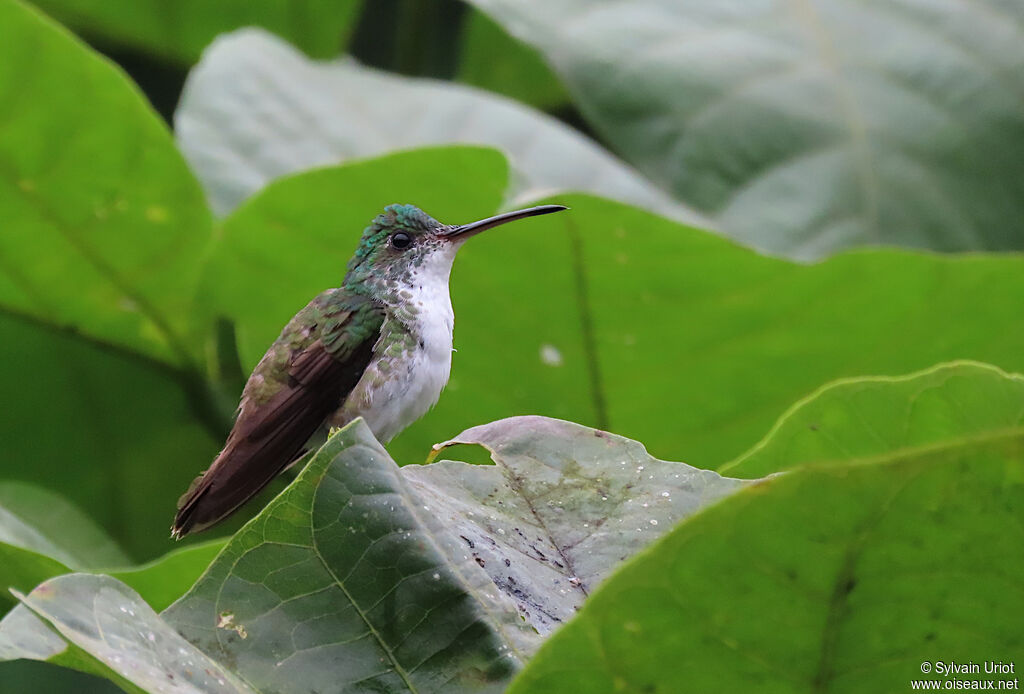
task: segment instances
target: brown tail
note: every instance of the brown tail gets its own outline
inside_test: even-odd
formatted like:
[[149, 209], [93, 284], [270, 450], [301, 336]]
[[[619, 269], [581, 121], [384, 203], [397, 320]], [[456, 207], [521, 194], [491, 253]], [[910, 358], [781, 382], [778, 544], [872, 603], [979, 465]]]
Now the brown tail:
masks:
[[306, 444], [354, 386], [369, 359], [371, 342], [357, 360], [344, 363], [333, 358], [318, 340], [294, 359], [289, 372], [289, 383], [263, 404], [243, 401], [238, 418], [224, 448], [207, 471], [193, 482], [188, 491], [180, 498], [172, 532], [174, 538], [179, 539], [189, 533], [204, 530], [224, 519], [263, 489], [280, 472], [304, 453]]
[[226, 518], [257, 494], [285, 468], [306, 452], [303, 446], [288, 458], [278, 458], [276, 447], [260, 447], [259, 442], [243, 441], [239, 444], [230, 440], [208, 470], [194, 480], [187, 491], [179, 498], [177, 511], [171, 533], [173, 538], [180, 539], [188, 534], [205, 530]]

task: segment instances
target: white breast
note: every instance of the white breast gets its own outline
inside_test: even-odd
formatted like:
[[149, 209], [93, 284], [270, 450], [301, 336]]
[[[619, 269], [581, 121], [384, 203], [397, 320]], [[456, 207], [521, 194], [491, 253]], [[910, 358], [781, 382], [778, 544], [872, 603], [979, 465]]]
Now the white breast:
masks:
[[[409, 313], [399, 311], [387, 318], [373, 358], [362, 378], [331, 421], [333, 426], [341, 426], [357, 416], [362, 416], [379, 441], [387, 442], [429, 410], [437, 401], [450, 376], [454, 317], [448, 290], [447, 273], [442, 279], [422, 272], [411, 284], [412, 299]], [[384, 352], [394, 338], [393, 330], [410, 339], [410, 348], [401, 355], [389, 355]]]

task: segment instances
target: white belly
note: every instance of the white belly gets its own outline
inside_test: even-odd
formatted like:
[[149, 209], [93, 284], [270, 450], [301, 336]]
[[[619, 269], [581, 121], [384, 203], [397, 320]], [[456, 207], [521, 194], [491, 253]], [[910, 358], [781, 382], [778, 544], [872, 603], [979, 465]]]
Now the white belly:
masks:
[[[376, 348], [373, 359], [358, 383], [331, 421], [333, 426], [341, 426], [361, 415], [379, 441], [387, 442], [423, 415], [437, 402], [450, 376], [452, 348], [453, 314], [446, 285], [442, 301], [430, 301], [427, 296], [418, 306], [411, 330], [389, 318], [382, 329], [382, 337]], [[408, 336], [408, 348], [404, 350], [394, 348], [394, 335], [388, 331], [396, 331]], [[387, 353], [390, 344], [392, 355]]]

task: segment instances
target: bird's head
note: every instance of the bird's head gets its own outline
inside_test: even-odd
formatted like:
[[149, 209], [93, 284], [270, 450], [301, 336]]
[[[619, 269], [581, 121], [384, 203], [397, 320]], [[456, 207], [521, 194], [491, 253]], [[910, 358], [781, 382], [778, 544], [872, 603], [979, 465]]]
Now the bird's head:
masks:
[[344, 284], [350, 288], [366, 287], [372, 294], [438, 280], [447, 282], [456, 252], [467, 239], [483, 231], [508, 222], [567, 209], [559, 205], [546, 205], [509, 212], [468, 224], [456, 225], [442, 224], [414, 205], [388, 205], [364, 231], [355, 254], [349, 262]]

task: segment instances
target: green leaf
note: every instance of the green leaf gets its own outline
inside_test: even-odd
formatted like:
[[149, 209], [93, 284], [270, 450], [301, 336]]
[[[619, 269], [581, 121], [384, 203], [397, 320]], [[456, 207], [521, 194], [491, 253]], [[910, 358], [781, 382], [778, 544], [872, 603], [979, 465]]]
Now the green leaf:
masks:
[[261, 26], [287, 39], [310, 54], [319, 57], [331, 57], [344, 48], [363, 4], [356, 0], [224, 0], [214, 3], [203, 0], [34, 0], [36, 4], [65, 24], [89, 36], [98, 36], [175, 62], [192, 63], [198, 60], [201, 51], [219, 34], [247, 26]]
[[1009, 374], [988, 365], [971, 362], [955, 362], [901, 377], [867, 377], [846, 379], [826, 385], [788, 410], [765, 438], [749, 452], [720, 468], [721, 472], [750, 478], [810, 463], [879, 462], [898, 456], [933, 453], [952, 448], [979, 446], [989, 440], [1024, 435], [1024, 377]]
[[[1024, 435], [1018, 427], [999, 436], [979, 437], [961, 445], [894, 449], [875, 460], [805, 466], [756, 483], [689, 519], [609, 579], [587, 602], [578, 616], [549, 640], [510, 689], [510, 693], [738, 691], [817, 692], [901, 691], [922, 675], [922, 662], [1012, 661], [1024, 646], [1020, 576], [1024, 568]], [[945, 367], [953, 382], [949, 396], [965, 395], [964, 406], [981, 405], [995, 421], [1020, 419], [1020, 400], [1005, 396], [1020, 389], [1020, 377], [993, 378], [993, 372], [971, 364]], [[913, 412], [913, 380], [925, 391], [935, 386], [935, 371], [871, 388], [871, 397], [887, 411], [900, 413], [909, 439], [930, 436], [936, 422]], [[841, 428], [844, 440], [874, 440], [874, 422], [848, 418], [848, 405], [825, 390], [819, 400], [804, 404]], [[782, 429], [763, 445], [763, 454], [783, 459], [793, 439]], [[1003, 679], [1001, 675], [977, 675], [977, 679]]]
[[47, 324], [71, 328], [91, 338], [129, 348], [155, 358], [187, 364], [201, 351], [189, 316], [202, 254], [210, 236], [210, 216], [199, 188], [162, 122], [131, 82], [113, 66], [50, 21], [15, 0], [0, 1], [0, 21], [6, 38], [0, 45], [0, 103], [4, 103], [4, 126], [0, 131], [0, 217], [11, 231], [0, 236], [0, 311], [30, 315]]
[[0, 482], [0, 590], [4, 600], [14, 601], [7, 589], [30, 590], [46, 579], [76, 569], [92, 569], [128, 564], [128, 558], [113, 541], [77, 508], [58, 495], [31, 485], [13, 482]]
[[461, 42], [461, 58], [457, 78], [460, 82], [498, 93], [543, 110], [548, 110], [564, 106], [569, 103], [569, 95], [536, 50], [512, 38], [502, 30], [500, 26], [483, 13], [476, 11], [470, 11], [465, 21]]
[[166, 549], [166, 532], [177, 496], [199, 466], [212, 458], [222, 425], [194, 365], [205, 348], [193, 303], [203, 255], [210, 240], [211, 220], [200, 190], [162, 122], [122, 72], [33, 9], [11, 0], [0, 1], [4, 41], [0, 43], [0, 93], [4, 125], [0, 130], [0, 215], [7, 231], [0, 236], [0, 332], [0, 389], [9, 396], [0, 430], [5, 446], [0, 476], [44, 484], [78, 505], [136, 558], [151, 557]]
[[[575, 368], [585, 358], [595, 367], [607, 414], [603, 427], [644, 442], [654, 455], [716, 468], [754, 445], [788, 406], [828, 381], [867, 374], [896, 375], [963, 358], [980, 360], [1013, 372], [1024, 372], [1024, 331], [1016, 299], [1024, 290], [1024, 255], [976, 255], [950, 257], [895, 250], [852, 251], [809, 266], [761, 256], [723, 240], [612, 202], [580, 196], [558, 196], [571, 210], [509, 233], [480, 239], [464, 249], [451, 284], [458, 323], [453, 373], [461, 389], [443, 394], [437, 410], [423, 420], [437, 429], [475, 417], [485, 419], [511, 411], [546, 412], [544, 371]], [[581, 343], [580, 295], [588, 308], [593, 332], [592, 350], [570, 351], [548, 336], [569, 322]], [[536, 355], [545, 342], [563, 351], [562, 367], [546, 366]], [[592, 424], [594, 415], [579, 408], [556, 416]], [[513, 393], [518, 390], [529, 394], [498, 405], [496, 391]], [[578, 380], [559, 392], [569, 398], [588, 385]], [[462, 400], [470, 383], [493, 391]], [[498, 303], [507, 312], [499, 322], [492, 317]], [[576, 272], [582, 277], [581, 293], [571, 285]], [[529, 282], [522, 282], [522, 268], [530, 268]]]
[[0, 365], [0, 391], [11, 395], [0, 421], [0, 438], [4, 443], [4, 454], [0, 462], [0, 477], [46, 487], [67, 499], [100, 525], [136, 561], [158, 556], [174, 546], [168, 535], [176, 500], [197, 471], [213, 459], [221, 440], [214, 439], [204, 424], [204, 414], [183, 390], [180, 377], [160, 364], [86, 340], [75, 334], [0, 315]]
[[107, 677], [129, 692], [247, 693], [252, 691], [220, 665], [209, 659], [179, 636], [132, 590], [110, 577], [84, 574], [72, 574], [51, 579], [20, 599], [24, 604], [8, 614], [0, 624], [0, 661], [21, 658], [49, 661]]
[[460, 539], [446, 536], [439, 520], [427, 513], [361, 419], [328, 440], [292, 485], [231, 539], [222, 554], [192, 590], [163, 615], [182, 634], [217, 660], [233, 663], [238, 673], [260, 691], [288, 692], [329, 691], [439, 691], [499, 691], [523, 660], [523, 644], [535, 637], [467, 554]]
[[163, 615], [180, 632], [218, 661], [235, 663], [239, 674], [261, 691], [499, 691], [537, 645], [540, 635], [570, 616], [584, 596], [620, 562], [686, 515], [744, 484], [710, 472], [652, 459], [639, 444], [581, 426], [537, 417], [521, 417], [478, 427], [445, 444], [480, 443], [492, 450], [497, 466], [475, 466], [453, 461], [398, 468], [359, 419], [331, 438], [290, 487], [238, 533], [194, 588]]
[[178, 142], [207, 189], [214, 210], [224, 214], [276, 177], [314, 167], [426, 145], [461, 143], [500, 147], [507, 153], [516, 174], [508, 197], [519, 200], [555, 190], [585, 190], [640, 204], [691, 222], [702, 218], [674, 202], [597, 145], [555, 119], [507, 99], [464, 86], [431, 80], [400, 77], [358, 66], [353, 62], [313, 63], [276, 37], [257, 30], [243, 30], [217, 40], [188, 79], [175, 119]]
[[851, 245], [893, 244], [942, 250], [1023, 248], [1024, 234], [1017, 220], [1024, 218], [1024, 71], [1024, 3], [923, 3], [905, 0], [881, 3], [847, 0], [794, 4], [679, 3], [674, 0], [594, 3], [587, 0], [470, 0], [517, 38], [539, 49], [562, 78], [586, 118], [622, 156], [683, 201], [712, 216], [717, 226], [734, 238], [763, 249], [811, 259]]
[[[566, 194], [550, 200], [571, 206], [570, 212], [542, 217], [476, 238], [460, 251], [450, 283], [457, 322], [451, 381], [435, 409], [388, 447], [402, 463], [422, 461], [430, 444], [464, 428], [519, 412], [537, 413], [610, 429], [645, 443], [656, 456], [716, 468], [754, 445], [788, 406], [829, 381], [866, 374], [901, 374], [964, 357], [984, 361], [1009, 371], [1024, 371], [1024, 331], [1016, 298], [1024, 293], [1024, 257], [1018, 255], [945, 257], [898, 250], [853, 251], [810, 266], [758, 255], [723, 239], [614, 202]], [[222, 253], [233, 258], [217, 279], [226, 282], [221, 310], [238, 321], [246, 367], [251, 367], [287, 320], [316, 293], [339, 282], [358, 233], [385, 200], [416, 202], [443, 221], [462, 222], [487, 213], [503, 184], [481, 167], [428, 199], [401, 183], [407, 175], [447, 178], [451, 160], [437, 151], [414, 153], [302, 175], [269, 188], [225, 223]], [[487, 184], [493, 196], [470, 209], [459, 204]], [[392, 179], [397, 193], [384, 199]], [[352, 236], [340, 242], [339, 229]]]
[[224, 547], [227, 540], [219, 539], [184, 547], [180, 547], [145, 565], [109, 571], [110, 575], [126, 584], [135, 591], [156, 611], [161, 611], [185, 594]]

